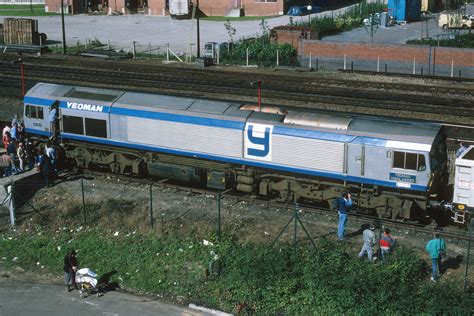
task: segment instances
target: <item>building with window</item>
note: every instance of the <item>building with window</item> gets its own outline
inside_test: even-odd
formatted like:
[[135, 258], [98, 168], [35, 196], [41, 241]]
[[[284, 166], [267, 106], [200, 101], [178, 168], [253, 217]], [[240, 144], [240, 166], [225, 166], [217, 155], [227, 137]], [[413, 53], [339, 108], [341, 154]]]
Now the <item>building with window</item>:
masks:
[[[123, 14], [136, 13], [140, 13], [152, 15], [170, 15], [170, 6], [178, 7], [190, 17], [194, 4], [197, 0], [192, 1], [188, 0], [63, 0], [64, 4], [65, 12], [73, 14], [86, 13], [92, 11], [102, 11], [108, 14], [115, 12], [119, 12]], [[293, 0], [199, 0], [199, 7], [202, 13], [207, 16], [268, 16], [283, 15], [291, 4]], [[45, 8], [47, 12], [60, 12], [61, 6], [61, 0], [44, 0], [45, 4]]]

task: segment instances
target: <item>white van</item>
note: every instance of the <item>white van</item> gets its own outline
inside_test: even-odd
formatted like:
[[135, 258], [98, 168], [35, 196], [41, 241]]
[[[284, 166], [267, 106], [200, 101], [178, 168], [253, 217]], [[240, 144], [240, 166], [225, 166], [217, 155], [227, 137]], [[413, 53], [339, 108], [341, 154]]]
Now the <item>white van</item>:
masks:
[[457, 28], [468, 29], [473, 27], [473, 21], [469, 19], [466, 15], [463, 15], [451, 13], [441, 13], [438, 18], [438, 26], [443, 28], [444, 29], [453, 28]]

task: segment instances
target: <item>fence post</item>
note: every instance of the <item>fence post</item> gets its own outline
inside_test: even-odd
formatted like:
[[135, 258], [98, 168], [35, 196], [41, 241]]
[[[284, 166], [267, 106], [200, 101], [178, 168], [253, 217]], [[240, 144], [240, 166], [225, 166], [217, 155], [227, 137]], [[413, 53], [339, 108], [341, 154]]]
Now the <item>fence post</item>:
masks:
[[15, 226], [15, 217], [14, 198], [14, 182], [10, 182], [12, 183], [7, 187], [7, 196], [10, 196], [9, 203], [10, 222], [11, 227]]
[[133, 52], [133, 58], [136, 58], [136, 42], [134, 41], [132, 42]]
[[82, 198], [83, 210], [84, 224], [88, 223], [87, 222], [86, 213], [85, 200], [84, 189], [83, 182], [83, 178], [81, 178], [81, 186]]
[[461, 69], [459, 69], [459, 78], [463, 77], [461, 75]]
[[277, 68], [279, 65], [279, 50], [276, 51], [277, 55], [276, 62]]
[[317, 58], [316, 61], [316, 71], [320, 70], [319, 69], [319, 58]]
[[423, 76], [423, 67], [421, 67], [421, 76]]
[[343, 69], [346, 70], [346, 54], [344, 54], [344, 65]]
[[413, 75], [417, 74], [416, 73], [416, 57], [414, 57], [413, 62]]
[[153, 199], [152, 184], [150, 184], [150, 213], [151, 225], [152, 230], [154, 226], [153, 209]]
[[454, 73], [454, 62], [452, 59], [451, 68], [451, 79], [453, 77]]
[[246, 51], [246, 64], [248, 68], [249, 65], [249, 48], [247, 48]]
[[220, 241], [221, 237], [221, 193], [219, 190], [218, 194], [217, 199], [218, 197], [218, 216], [217, 221], [218, 219], [217, 226], [217, 240]]
[[387, 64], [385, 64], [385, 73], [387, 73]]
[[353, 61], [351, 61], [351, 71], [355, 70], [354, 69], [353, 65]]
[[167, 43], [166, 46], [166, 54], [167, 62], [169, 62], [169, 43]]
[[377, 72], [381, 71], [380, 70], [380, 58], [378, 55], [377, 64]]
[[474, 219], [472, 218], [471, 218], [468, 229], [469, 231], [469, 235], [468, 250], [467, 254], [466, 267], [464, 281], [464, 292], [466, 291], [467, 285], [467, 281], [469, 264], [470, 256], [471, 240], [472, 232], [474, 229]]

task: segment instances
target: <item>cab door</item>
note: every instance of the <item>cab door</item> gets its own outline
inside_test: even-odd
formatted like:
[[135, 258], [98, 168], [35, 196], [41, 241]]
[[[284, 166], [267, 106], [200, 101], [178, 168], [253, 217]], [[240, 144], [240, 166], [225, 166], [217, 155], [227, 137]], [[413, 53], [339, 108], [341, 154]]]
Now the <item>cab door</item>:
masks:
[[48, 107], [41, 106], [37, 105], [27, 104], [26, 103], [24, 113], [24, 120], [25, 128], [33, 130], [37, 132], [44, 133], [49, 133], [49, 127], [48, 118], [49, 114]]

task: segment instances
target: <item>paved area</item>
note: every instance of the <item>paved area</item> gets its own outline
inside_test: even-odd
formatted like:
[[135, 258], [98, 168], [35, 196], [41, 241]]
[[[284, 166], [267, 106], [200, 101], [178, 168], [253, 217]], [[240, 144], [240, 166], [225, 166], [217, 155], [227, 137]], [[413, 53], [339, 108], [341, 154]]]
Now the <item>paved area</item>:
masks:
[[66, 292], [65, 286], [50, 284], [36, 284], [17, 282], [12, 282], [2, 277], [0, 280], [0, 316], [17, 315], [53, 316], [74, 315], [107, 315], [111, 316], [128, 315], [153, 316], [159, 315], [174, 316], [204, 316], [213, 314], [199, 311], [184, 307], [169, 304], [152, 297], [140, 297], [118, 292], [108, 292], [99, 298], [95, 295], [82, 299], [77, 291]]
[[[382, 28], [375, 29], [373, 33], [373, 41], [374, 43], [397, 44], [405, 44], [407, 40], [409, 40], [432, 37], [433, 38], [447, 38], [455, 32], [467, 33], [469, 30], [444, 30], [438, 26], [436, 17], [424, 21], [414, 22], [403, 25], [398, 25]], [[361, 27], [350, 31], [331, 36], [325, 37], [321, 41], [350, 42], [361, 42], [370, 43], [372, 40], [369, 29]], [[468, 4], [465, 11], [469, 14], [474, 14], [474, 4]]]
[[[96, 39], [103, 43], [110, 43], [125, 50], [131, 47], [134, 40], [137, 46], [147, 47], [150, 45], [165, 48], [168, 43], [171, 49], [178, 53], [189, 53], [191, 48], [195, 55], [196, 49], [196, 20], [174, 20], [169, 17], [141, 15], [115, 16], [93, 15], [65, 15], [65, 23], [66, 41], [69, 46], [74, 45], [78, 42], [85, 43], [86, 39], [92, 40]], [[212, 41], [221, 42], [231, 40], [225, 25], [226, 21], [210, 21], [200, 20], [201, 51], [205, 42]], [[49, 41], [62, 42], [61, 16], [56, 16], [33, 17], [39, 21], [39, 31], [47, 34]], [[231, 21], [230, 25], [237, 31], [232, 39], [255, 37], [261, 35], [263, 31], [260, 20]], [[281, 25], [286, 25], [290, 23], [290, 16], [279, 17], [266, 19], [266, 25], [270, 28]], [[330, 15], [337, 15], [348, 9], [344, 8], [338, 10], [322, 12], [317, 16]], [[292, 17], [295, 22], [310, 18], [307, 15], [302, 17]]]
[[[91, 40], [97, 39], [103, 43], [110, 43], [115, 46], [126, 50], [132, 47], [134, 40], [138, 48], [146, 49], [149, 45], [165, 48], [168, 43], [171, 49], [178, 53], [196, 52], [196, 20], [174, 20], [169, 17], [140, 15], [120, 16], [99, 16], [75, 15], [65, 17], [66, 42], [70, 45], [74, 45], [78, 42], [85, 43], [86, 39]], [[348, 41], [359, 42], [396, 43], [403, 44], [407, 40], [430, 36], [448, 36], [450, 32], [441, 30], [437, 25], [436, 19], [432, 19], [427, 22], [416, 22], [405, 25], [400, 25], [378, 29], [372, 38], [365, 28], [361, 27], [348, 32], [323, 38], [323, 41]], [[205, 42], [212, 41], [228, 41], [230, 37], [223, 22], [200, 20], [201, 51]], [[56, 16], [34, 17], [39, 20], [39, 31], [47, 34], [50, 41], [62, 42], [61, 16]], [[262, 34], [261, 19], [251, 21], [231, 21], [230, 25], [236, 30], [233, 40], [258, 36]], [[269, 28], [290, 23], [290, 16], [283, 16], [275, 18], [269, 18], [265, 20]], [[319, 13], [311, 16], [336, 16], [348, 9], [344, 8], [338, 10]], [[469, 4], [467, 8], [467, 13], [474, 13], [474, 4]], [[306, 20], [308, 16], [292, 18], [294, 22]]]

